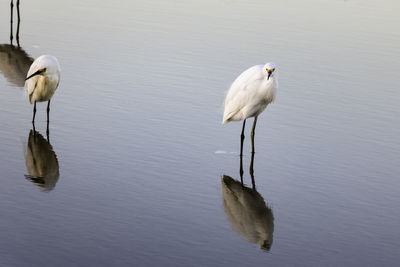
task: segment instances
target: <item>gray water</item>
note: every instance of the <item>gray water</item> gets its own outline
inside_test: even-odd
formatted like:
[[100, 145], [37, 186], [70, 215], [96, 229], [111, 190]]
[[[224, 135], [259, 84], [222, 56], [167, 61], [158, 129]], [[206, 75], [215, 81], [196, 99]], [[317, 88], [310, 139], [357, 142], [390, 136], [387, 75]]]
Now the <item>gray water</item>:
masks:
[[[398, 1], [347, 0], [225, 1], [21, 1], [19, 42], [22, 50], [10, 46], [10, 1], [0, 0], [0, 164], [1, 176], [0, 199], [0, 266], [398, 266], [400, 259], [400, 156], [400, 74], [400, 5]], [[256, 131], [256, 153], [254, 159], [254, 191], [249, 170], [251, 158], [249, 136], [251, 119], [247, 125], [243, 163], [245, 188], [240, 185], [239, 167], [240, 123], [221, 124], [223, 99], [230, 84], [240, 72], [253, 65], [262, 64], [273, 60], [278, 66], [280, 86], [276, 100], [259, 118]], [[53, 54], [59, 59], [62, 70], [61, 83], [51, 103], [49, 145], [46, 141], [46, 103], [39, 103], [36, 118], [37, 135], [31, 136], [32, 106], [24, 96], [23, 83], [24, 74], [32, 59], [42, 54]], [[30, 166], [42, 161], [49, 174], [40, 178]], [[17, 18], [14, 10], [14, 47]]]

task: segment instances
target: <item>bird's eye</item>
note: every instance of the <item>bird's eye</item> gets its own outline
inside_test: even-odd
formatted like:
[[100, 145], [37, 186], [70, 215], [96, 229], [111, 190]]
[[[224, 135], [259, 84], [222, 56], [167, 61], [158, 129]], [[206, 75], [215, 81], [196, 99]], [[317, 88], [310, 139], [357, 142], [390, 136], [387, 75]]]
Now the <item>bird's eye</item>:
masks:
[[270, 71], [274, 72], [275, 70], [275, 68], [274, 68]]
[[267, 67], [266, 69], [267, 73], [269, 70]]

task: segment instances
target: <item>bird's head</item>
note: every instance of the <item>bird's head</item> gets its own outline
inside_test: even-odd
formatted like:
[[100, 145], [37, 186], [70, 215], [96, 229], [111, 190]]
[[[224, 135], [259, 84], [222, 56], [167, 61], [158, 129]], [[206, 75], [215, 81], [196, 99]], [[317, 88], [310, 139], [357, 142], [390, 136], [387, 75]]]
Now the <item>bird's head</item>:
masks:
[[33, 69], [32, 70], [30, 69], [29, 71], [30, 75], [24, 80], [27, 80], [33, 77], [38, 75], [51, 76], [55, 75], [59, 76], [60, 71], [60, 67], [58, 62], [56, 58], [52, 56], [48, 55], [44, 55], [42, 56], [41, 56], [37, 59], [35, 61], [32, 65]]
[[269, 80], [269, 78], [275, 76], [273, 75], [276, 69], [276, 64], [272, 62], [268, 62], [264, 67], [265, 74], [267, 75], [267, 79]]
[[39, 69], [32, 74], [28, 76], [25, 80], [27, 80], [35, 76], [40, 75], [44, 75], [46, 72], [47, 68], [41, 68]]

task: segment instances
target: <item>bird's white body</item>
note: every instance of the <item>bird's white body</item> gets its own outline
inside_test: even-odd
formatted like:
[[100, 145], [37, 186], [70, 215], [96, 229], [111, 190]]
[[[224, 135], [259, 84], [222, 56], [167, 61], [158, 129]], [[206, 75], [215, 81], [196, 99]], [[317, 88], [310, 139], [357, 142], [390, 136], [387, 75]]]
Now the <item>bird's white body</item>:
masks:
[[276, 75], [267, 74], [269, 72], [265, 70], [272, 70], [273, 73], [275, 69], [275, 63], [268, 63], [265, 65], [257, 65], [248, 69], [238, 76], [231, 86], [226, 96], [224, 106], [223, 123], [227, 123], [231, 121], [239, 121], [251, 117], [255, 117], [265, 110], [268, 104], [274, 101], [278, 85]]
[[44, 70], [44, 71], [26, 80], [26, 85], [28, 93], [29, 100], [31, 104], [35, 102], [41, 102], [50, 100], [54, 94], [58, 86], [60, 79], [60, 66], [57, 59], [53, 56], [49, 55], [42, 55], [35, 60], [30, 67], [26, 77], [29, 77], [34, 74], [40, 70]]

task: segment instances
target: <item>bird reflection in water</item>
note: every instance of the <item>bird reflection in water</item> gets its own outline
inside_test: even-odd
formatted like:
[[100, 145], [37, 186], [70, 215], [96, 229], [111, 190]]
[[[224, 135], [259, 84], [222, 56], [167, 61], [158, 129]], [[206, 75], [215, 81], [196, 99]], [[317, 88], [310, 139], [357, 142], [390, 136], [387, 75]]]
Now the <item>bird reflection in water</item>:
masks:
[[17, 46], [13, 45], [13, 9], [14, 5], [12, 0], [10, 5], [11, 9], [10, 32], [10, 44], [0, 44], [0, 71], [6, 78], [10, 83], [16, 86], [20, 87], [24, 87], [26, 75], [28, 71], [30, 66], [33, 62], [33, 58], [32, 58], [20, 47], [19, 38], [20, 19], [19, 4], [19, 0], [16, 1], [16, 6], [18, 18], [17, 28], [16, 35]]
[[28, 141], [26, 146], [25, 157], [26, 166], [28, 174], [29, 175], [25, 175], [26, 178], [39, 187], [41, 191], [47, 192], [53, 190], [59, 178], [59, 166], [58, 162], [57, 157], [49, 141], [44, 138], [40, 133], [32, 129], [29, 134]]
[[16, 86], [20, 87], [24, 87], [26, 75], [28, 71], [30, 66], [33, 62], [33, 60], [22, 48], [7, 44], [0, 44], [0, 71], [10, 83]]
[[242, 175], [243, 175], [242, 160], [241, 161], [241, 181], [235, 180], [229, 176], [225, 175], [222, 178], [222, 191], [224, 210], [232, 227], [237, 233], [245, 238], [249, 243], [258, 243], [261, 249], [268, 251], [270, 250], [273, 242], [274, 220], [272, 209], [267, 206], [262, 196], [257, 191], [255, 188], [255, 183], [253, 173], [253, 168], [254, 154], [253, 152], [250, 167], [250, 174], [252, 178], [252, 189], [244, 185]]

